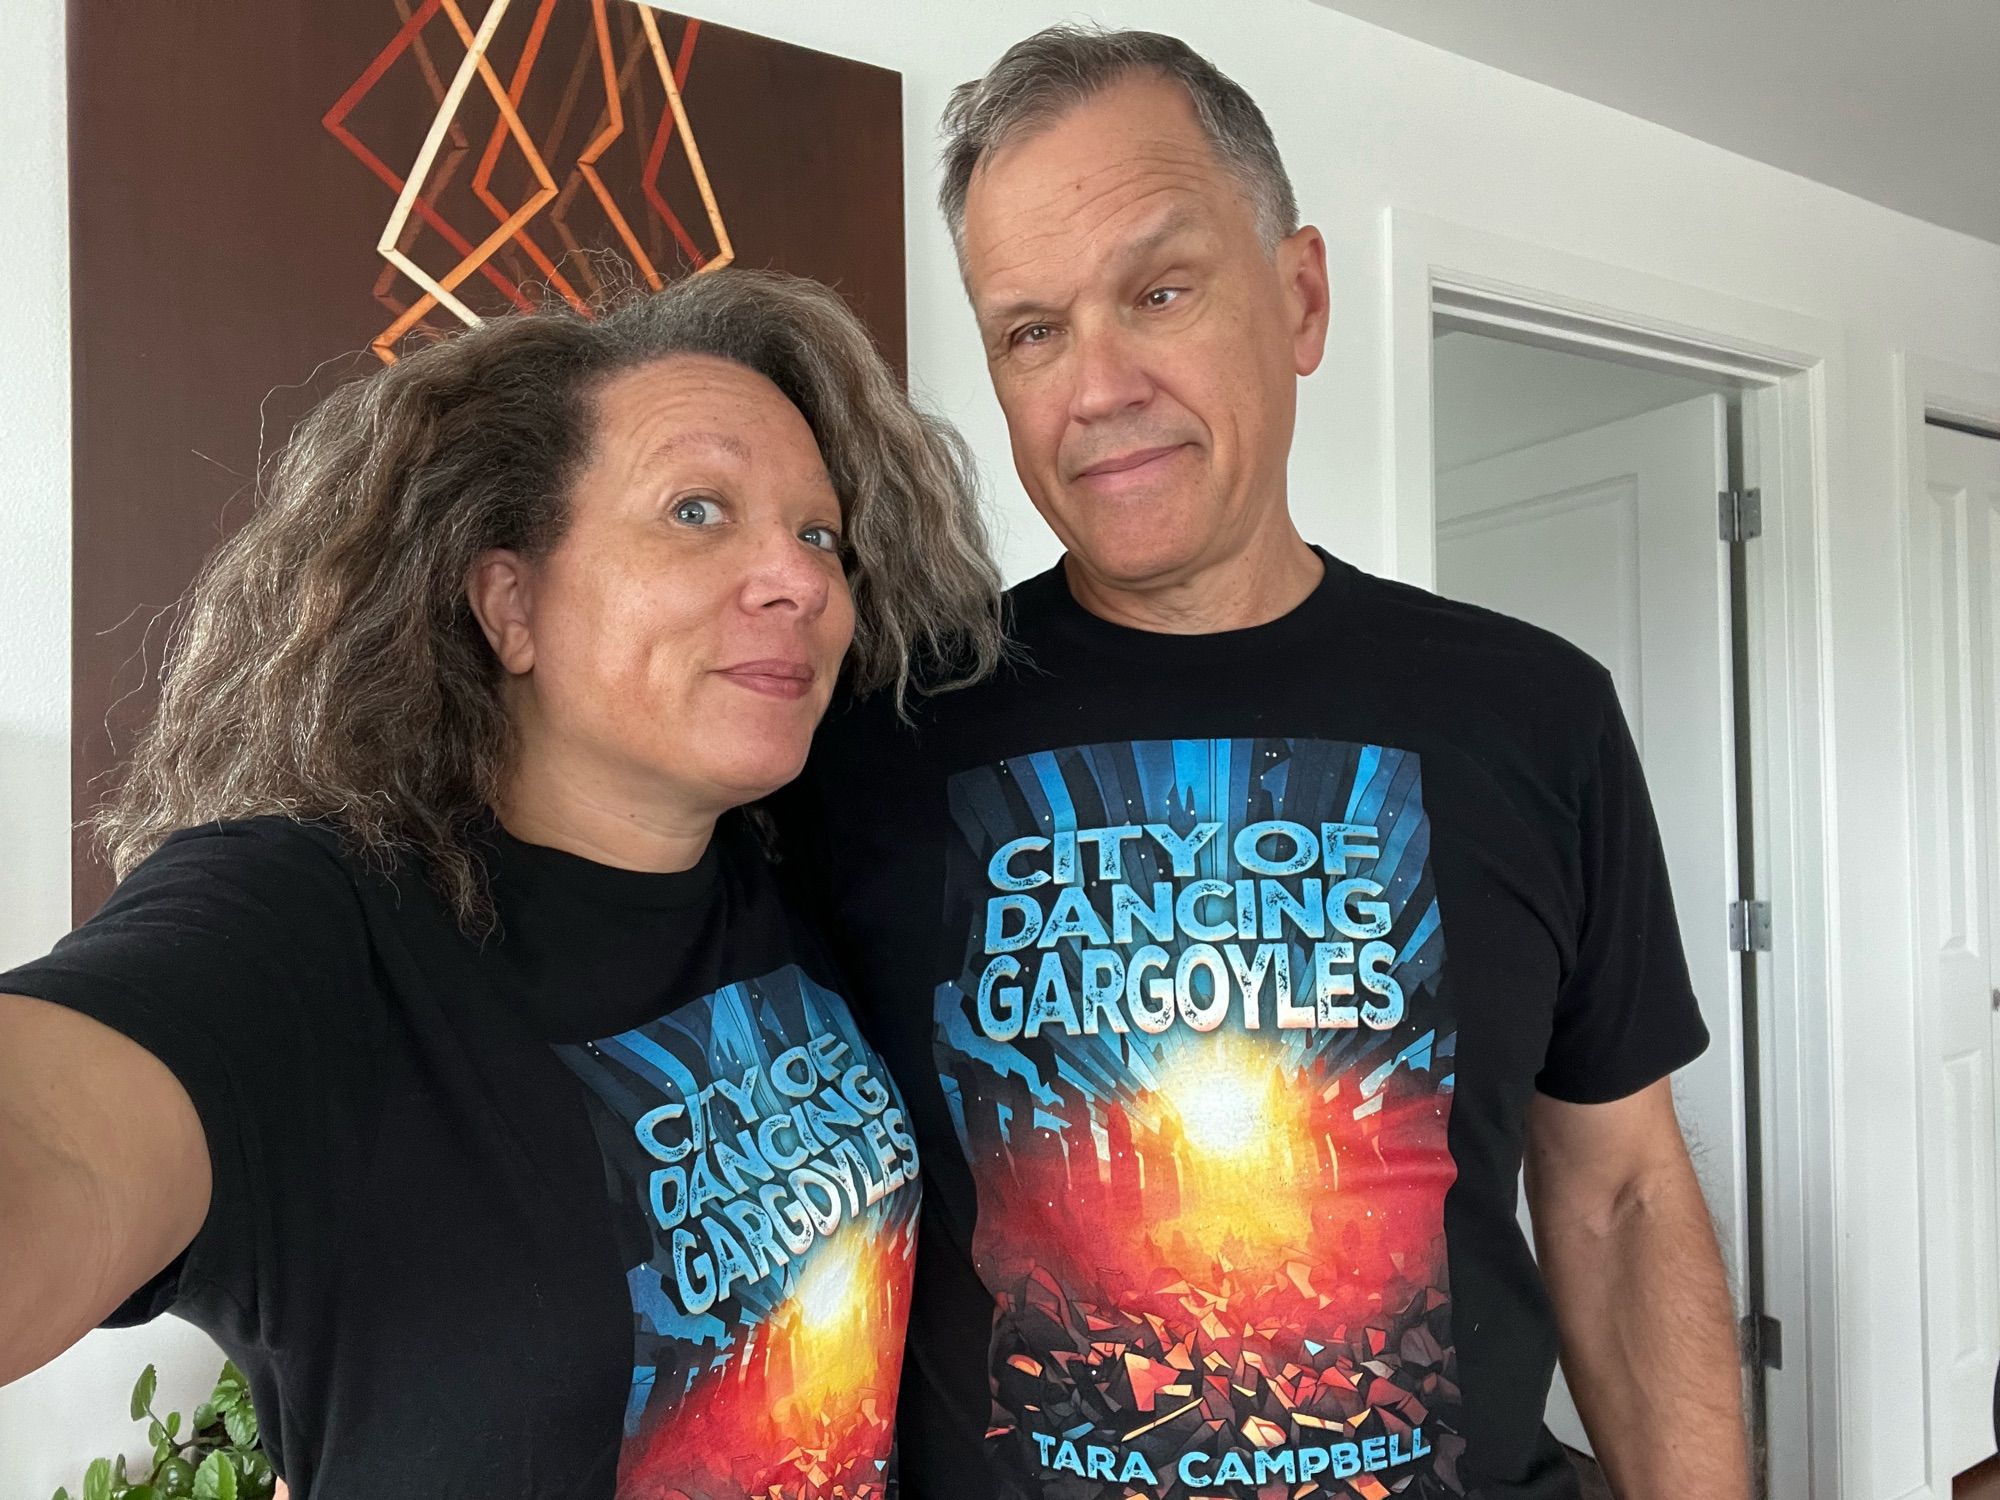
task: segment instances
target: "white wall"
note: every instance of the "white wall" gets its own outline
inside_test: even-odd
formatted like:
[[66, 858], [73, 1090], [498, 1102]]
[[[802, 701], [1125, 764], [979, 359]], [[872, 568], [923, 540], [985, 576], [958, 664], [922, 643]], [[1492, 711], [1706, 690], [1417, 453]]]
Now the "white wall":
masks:
[[[9, 42], [0, 52], [0, 139], [12, 143], [0, 162], [0, 264], [8, 279], [0, 300], [0, 492], [0, 970], [44, 951], [69, 926], [69, 397], [63, 21], [61, 0], [26, 0], [12, 9]], [[61, 1360], [0, 1393], [0, 1500], [44, 1500], [61, 1483], [77, 1493], [86, 1460], [126, 1449], [138, 1457], [137, 1428], [126, 1420], [130, 1385], [148, 1361], [164, 1368], [161, 1410], [191, 1411], [219, 1367], [220, 1356], [205, 1337], [175, 1319], [148, 1329], [93, 1335]]]
[[[1884, 351], [1900, 347], [1951, 363], [2000, 368], [2000, 248], [1935, 228], [1568, 95], [1456, 58], [1299, 0], [1101, 0], [1098, 19], [1179, 32], [1249, 88], [1269, 114], [1309, 217], [1326, 231], [1337, 302], [1326, 365], [1301, 396], [1294, 503], [1306, 532], [1366, 567], [1388, 557], [1385, 208], [1393, 205], [1846, 325], [1856, 357], [1844, 404], [1851, 430], [1835, 434], [1848, 487], [1830, 497], [1830, 690], [1839, 895], [1856, 926], [1840, 939], [1842, 1081], [1839, 1266], [1843, 1290], [1842, 1454], [1846, 1497], [1886, 1500], [1923, 1493], [1919, 1375], [1920, 1262], [1906, 1226], [1916, 1223], [1915, 1059], [1910, 1050], [1909, 855], [1901, 726], [1891, 711], [1902, 673], [1891, 450], [1894, 390]], [[66, 887], [66, 480], [59, 0], [15, 0], [10, 44], [0, 55], [0, 117], [10, 297], [0, 300], [0, 346], [31, 357], [6, 367], [0, 422], [0, 751], [3, 755], [0, 957], [38, 945], [59, 928]], [[894, 68], [905, 76], [911, 370], [918, 389], [962, 426], [987, 463], [1010, 577], [1045, 564], [1054, 547], [1019, 495], [944, 233], [930, 206], [934, 121], [951, 85], [982, 70], [1011, 40], [1067, 13], [1020, 0], [968, 5], [925, 0], [699, 0], [703, 17]], [[20, 1476], [21, 1394], [0, 1392], [0, 1500], [46, 1493]], [[88, 1427], [65, 1417], [66, 1442]]]
[[1684, 402], [1720, 388], [1716, 383], [1455, 329], [1432, 340], [1432, 365], [1434, 464], [1439, 473]]

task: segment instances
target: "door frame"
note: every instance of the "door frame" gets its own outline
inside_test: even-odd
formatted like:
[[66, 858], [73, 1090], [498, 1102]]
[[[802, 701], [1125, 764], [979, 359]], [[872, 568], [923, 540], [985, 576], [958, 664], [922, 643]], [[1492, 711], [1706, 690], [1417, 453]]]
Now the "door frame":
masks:
[[[1428, 588], [1435, 576], [1432, 338], [1436, 314], [1567, 350], [1670, 370], [1723, 376], [1743, 385], [1759, 441], [1746, 458], [1747, 477], [1762, 491], [1764, 534], [1747, 556], [1753, 795], [1759, 890], [1779, 915], [1771, 951], [1754, 955], [1760, 1017], [1764, 1280], [1767, 1309], [1784, 1324], [1783, 1368], [1766, 1371], [1765, 1473], [1772, 1496], [1840, 1495], [1842, 1448], [1840, 1247], [1841, 1077], [1830, 849], [1835, 832], [1827, 738], [1829, 600], [1824, 581], [1829, 506], [1828, 437], [1843, 413], [1848, 347], [1842, 328], [1809, 317], [1391, 206], [1383, 216], [1388, 293], [1385, 555], [1398, 577]], [[1701, 940], [1723, 940], [1724, 913], [1682, 923]]]
[[[1904, 560], [1905, 633], [1913, 652], [1905, 705], [1908, 732], [1911, 806], [1921, 820], [1934, 813], [1922, 768], [1933, 744], [1930, 673], [1919, 655], [1931, 644], [1926, 616], [1932, 601], [1930, 529], [1919, 523], [1919, 509], [1929, 504], [1925, 426], [1933, 418], [1987, 430], [2000, 439], [2000, 374], [1899, 353], [1894, 360], [1894, 384], [1901, 415], [1896, 427], [1899, 519]], [[1944, 1259], [1950, 1190], [1943, 1173], [1944, 1119], [1939, 1089], [1923, 1087], [1918, 1084], [1920, 1156], [1918, 1184], [1924, 1251], [1921, 1262], [1926, 1419], [1924, 1435], [1924, 1470], [1932, 1495], [1950, 1495], [1953, 1477], [1946, 1457], [1946, 1403], [1937, 1397], [1945, 1382], [1949, 1333], [1940, 1288], [1949, 1269]], [[1920, 1066], [1928, 1070], [1937, 1054], [1937, 1027], [1927, 998], [1935, 978], [1926, 942], [1912, 944], [1915, 1028]], [[1920, 860], [1914, 873], [1920, 911], [1935, 909], [1935, 871], [1930, 861]]]

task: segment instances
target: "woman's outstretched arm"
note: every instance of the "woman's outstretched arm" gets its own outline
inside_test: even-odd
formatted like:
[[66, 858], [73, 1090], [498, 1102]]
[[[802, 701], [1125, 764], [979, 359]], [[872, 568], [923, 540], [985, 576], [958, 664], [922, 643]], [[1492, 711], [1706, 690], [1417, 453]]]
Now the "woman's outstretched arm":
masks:
[[134, 1042], [94, 1020], [56, 1004], [0, 993], [0, 1386], [27, 1374], [75, 1343], [184, 1250], [206, 1219], [211, 1189], [210, 1162], [201, 1122], [186, 1091], [162, 1063]]

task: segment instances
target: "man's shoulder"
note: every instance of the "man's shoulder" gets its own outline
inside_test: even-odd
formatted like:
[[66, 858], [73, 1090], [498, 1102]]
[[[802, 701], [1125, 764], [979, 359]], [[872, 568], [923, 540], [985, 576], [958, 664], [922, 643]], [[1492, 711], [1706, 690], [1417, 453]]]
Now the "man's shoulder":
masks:
[[1545, 702], [1555, 711], [1580, 709], [1591, 719], [1616, 694], [1608, 667], [1579, 646], [1551, 630], [1483, 606], [1453, 599], [1414, 585], [1354, 570], [1357, 582], [1349, 600], [1350, 639], [1363, 640], [1382, 663], [1407, 676], [1413, 685], [1429, 680], [1446, 692], [1485, 690]]
[[1566, 679], [1600, 681], [1606, 670], [1583, 649], [1551, 630], [1483, 606], [1450, 598], [1411, 584], [1356, 570], [1355, 600], [1357, 623], [1371, 635], [1418, 652], [1429, 652], [1444, 660], [1459, 659], [1496, 667], [1505, 665], [1559, 674]]

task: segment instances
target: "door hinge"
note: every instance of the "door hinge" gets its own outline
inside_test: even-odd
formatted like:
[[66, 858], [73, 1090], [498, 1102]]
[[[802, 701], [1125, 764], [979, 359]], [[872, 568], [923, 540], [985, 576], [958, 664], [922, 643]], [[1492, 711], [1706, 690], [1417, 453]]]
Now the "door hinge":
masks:
[[1782, 1323], [1768, 1314], [1746, 1314], [1740, 1321], [1740, 1333], [1744, 1360], [1753, 1368], [1782, 1369]]
[[1741, 543], [1762, 536], [1761, 496], [1758, 488], [1719, 491], [1720, 535], [1724, 543]]
[[1772, 946], [1772, 919], [1770, 902], [1738, 899], [1729, 905], [1729, 939], [1731, 951], [1745, 953], [1770, 951]]

